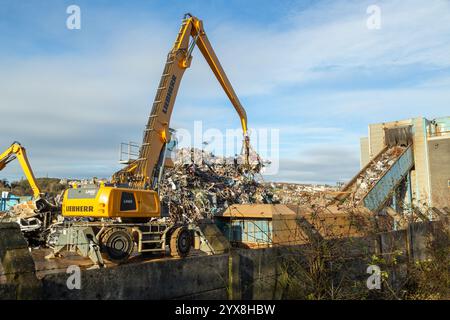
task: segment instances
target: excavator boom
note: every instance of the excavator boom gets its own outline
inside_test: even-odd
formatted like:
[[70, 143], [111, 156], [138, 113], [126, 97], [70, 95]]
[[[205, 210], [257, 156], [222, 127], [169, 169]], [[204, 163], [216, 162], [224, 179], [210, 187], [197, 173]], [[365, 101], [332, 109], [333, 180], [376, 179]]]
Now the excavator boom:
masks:
[[17, 158], [28, 181], [33, 192], [34, 199], [39, 199], [42, 195], [40, 189], [37, 184], [36, 179], [33, 172], [28, 160], [25, 148], [18, 142], [14, 142], [11, 146], [0, 155], [0, 171], [10, 162]]
[[[73, 225], [63, 229], [57, 237], [54, 253], [58, 253], [65, 246], [77, 247], [78, 251], [91, 258], [97, 265], [103, 265], [102, 254], [111, 261], [116, 262], [126, 261], [132, 252], [136, 241], [138, 253], [165, 252], [167, 243], [173, 257], [183, 257], [187, 255], [193, 242], [191, 236], [201, 231], [198, 227], [190, 226], [185, 222], [170, 221], [165, 219], [157, 219], [163, 217], [159, 196], [157, 189], [164, 162], [167, 145], [170, 140], [170, 132], [169, 127], [176, 96], [185, 70], [191, 65], [193, 47], [197, 45], [240, 117], [244, 138], [244, 152], [248, 163], [249, 140], [247, 133], [247, 116], [234, 91], [207, 38], [200, 20], [188, 14], [184, 17], [183, 22], [173, 47], [169, 53], [167, 59], [148, 121], [144, 131], [143, 142], [139, 151], [139, 158], [133, 161], [112, 176], [112, 184], [67, 189], [64, 193], [62, 204], [62, 216], [67, 217], [84, 217], [98, 219], [110, 219], [97, 221], [90, 225], [73, 223]], [[80, 237], [85, 237], [80, 242]]]
[[227, 77], [225, 72], [222, 67], [209, 41], [204, 30], [202, 21], [196, 18], [191, 16], [190, 18], [192, 26], [191, 31], [191, 35], [196, 41], [197, 46], [203, 55], [217, 79], [233, 105], [240, 118], [243, 131], [244, 135], [247, 135], [247, 117], [245, 109], [242, 106], [230, 82]]
[[170, 140], [169, 125], [177, 93], [185, 70], [190, 67], [193, 50], [196, 44], [202, 54], [239, 115], [244, 137], [244, 146], [245, 162], [248, 163], [249, 145], [249, 140], [247, 132], [247, 115], [238, 98], [209, 41], [203, 27], [202, 21], [190, 14], [186, 14], [172, 49], [168, 54], [167, 59], [148, 121], [144, 133], [143, 141], [138, 158], [113, 175], [112, 182], [119, 184], [125, 184], [132, 188], [145, 189], [157, 189], [159, 170], [164, 162], [164, 156], [166, 148], [166, 143]]
[[158, 191], [158, 184], [164, 163], [167, 145], [170, 140], [170, 134], [169, 125], [179, 87], [184, 73], [191, 63], [193, 48], [197, 45], [231, 102], [240, 117], [244, 139], [244, 153], [248, 164], [249, 139], [247, 133], [247, 115], [231, 85], [206, 35], [201, 21], [188, 13], [184, 18], [175, 42], [169, 53], [144, 132], [143, 141], [139, 151], [139, 157], [127, 164], [124, 168], [113, 175], [110, 183], [96, 186], [67, 189], [64, 194], [62, 205], [62, 216], [106, 218], [141, 219], [161, 217], [161, 206]]

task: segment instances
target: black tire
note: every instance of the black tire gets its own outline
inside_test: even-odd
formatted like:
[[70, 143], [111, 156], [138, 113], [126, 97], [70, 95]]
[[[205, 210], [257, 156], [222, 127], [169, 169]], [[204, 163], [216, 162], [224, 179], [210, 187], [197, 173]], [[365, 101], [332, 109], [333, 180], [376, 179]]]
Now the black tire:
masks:
[[101, 235], [100, 240], [101, 251], [104, 255], [106, 259], [112, 262], [120, 264], [128, 260], [129, 257], [133, 251], [134, 245], [133, 239], [130, 233], [126, 229], [122, 228], [110, 228]]
[[172, 257], [183, 257], [187, 256], [190, 250], [191, 246], [191, 234], [189, 230], [185, 227], [177, 227], [170, 237], [170, 252]]

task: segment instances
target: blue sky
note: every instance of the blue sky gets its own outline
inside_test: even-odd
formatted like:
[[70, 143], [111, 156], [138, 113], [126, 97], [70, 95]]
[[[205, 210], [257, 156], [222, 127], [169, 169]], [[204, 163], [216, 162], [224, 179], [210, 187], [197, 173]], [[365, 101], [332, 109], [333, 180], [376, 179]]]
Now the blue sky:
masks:
[[[172, 45], [184, 12], [190, 12], [202, 19], [209, 38], [247, 112], [250, 128], [272, 128], [280, 130], [280, 172], [267, 180], [330, 183], [350, 179], [359, 169], [359, 138], [367, 134], [367, 124], [421, 116], [429, 118], [450, 115], [450, 2], [443, 0], [419, 1], [104, 1], [97, 0], [81, 1], [24, 1], [0, 0], [0, 148], [5, 148], [16, 139], [26, 146], [36, 175], [76, 177], [109, 176], [118, 168], [118, 144], [124, 141], [140, 141], [142, 133], [167, 54]], [[173, 128], [192, 128], [194, 121], [202, 119], [204, 128], [239, 128], [239, 121], [226, 97], [198, 51], [194, 51], [194, 59], [182, 82], [171, 124]], [[66, 25], [66, 7], [76, 3], [81, 9], [81, 30], [67, 30]], [[368, 6], [374, 4], [381, 8], [381, 30], [369, 30], [366, 26]], [[2, 171], [0, 177], [15, 178], [22, 176], [19, 166], [14, 164]]]

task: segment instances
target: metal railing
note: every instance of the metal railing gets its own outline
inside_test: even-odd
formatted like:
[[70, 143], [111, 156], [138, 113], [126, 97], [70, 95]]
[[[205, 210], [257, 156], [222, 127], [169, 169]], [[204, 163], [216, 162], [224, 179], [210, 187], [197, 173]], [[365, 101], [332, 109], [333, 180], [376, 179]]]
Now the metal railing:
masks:
[[438, 129], [438, 131], [434, 131], [428, 130], [427, 136], [430, 138], [433, 137], [447, 136], [450, 135], [450, 130], [439, 131]]
[[137, 159], [138, 159], [140, 150], [140, 146], [138, 143], [134, 142], [130, 142], [126, 143], [122, 142], [120, 145], [119, 158], [119, 163], [124, 164], [128, 164]]

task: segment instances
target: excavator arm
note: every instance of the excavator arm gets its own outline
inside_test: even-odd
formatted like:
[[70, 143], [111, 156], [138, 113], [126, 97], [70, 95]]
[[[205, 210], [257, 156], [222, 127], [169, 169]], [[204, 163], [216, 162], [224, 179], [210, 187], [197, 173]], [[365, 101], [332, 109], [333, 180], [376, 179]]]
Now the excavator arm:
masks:
[[41, 198], [43, 195], [40, 190], [37, 184], [36, 179], [29, 163], [26, 152], [25, 148], [18, 142], [14, 142], [9, 148], [0, 155], [0, 171], [10, 162], [17, 158], [28, 181], [32, 189], [34, 198], [37, 199]]
[[[244, 136], [247, 136], [247, 117], [245, 109], [242, 106], [216, 55], [208, 39], [204, 30], [202, 21], [188, 14], [191, 27], [190, 34], [194, 40], [220, 84], [236, 110], [240, 118]], [[189, 67], [191, 58], [192, 58], [191, 53], [193, 46], [191, 43], [192, 48], [188, 53], [184, 61], [182, 62], [184, 67]], [[187, 40], [187, 37], [183, 38]]]
[[186, 14], [172, 49], [168, 54], [167, 59], [148, 121], [144, 133], [143, 141], [138, 158], [113, 175], [112, 182], [118, 184], [126, 184], [134, 188], [153, 189], [157, 187], [159, 171], [163, 163], [167, 143], [170, 139], [169, 126], [172, 112], [180, 83], [185, 70], [190, 67], [193, 50], [196, 44], [239, 115], [244, 137], [244, 149], [245, 163], [248, 164], [249, 146], [249, 139], [247, 131], [247, 116], [207, 37], [201, 20], [189, 14]]

